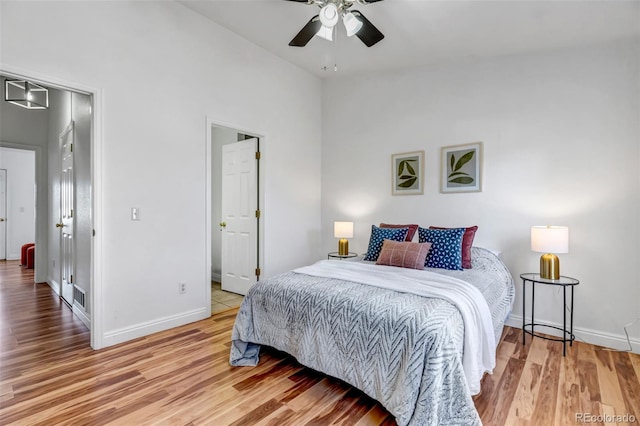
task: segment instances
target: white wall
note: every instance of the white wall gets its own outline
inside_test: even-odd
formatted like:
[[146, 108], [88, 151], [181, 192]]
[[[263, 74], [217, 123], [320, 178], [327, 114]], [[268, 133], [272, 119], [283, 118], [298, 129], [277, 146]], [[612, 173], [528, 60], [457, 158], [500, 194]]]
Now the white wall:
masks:
[[[623, 325], [640, 317], [640, 273], [638, 268], [640, 232], [640, 51], [638, 41], [602, 46], [489, 60], [473, 64], [331, 79], [325, 83], [323, 92], [322, 209], [324, 251], [333, 250], [332, 221], [354, 219], [356, 234], [349, 247], [358, 252], [366, 251], [370, 225], [380, 222], [451, 226], [479, 225], [475, 244], [500, 250], [516, 281], [518, 295], [514, 309], [515, 320], [522, 312], [520, 273], [538, 270], [539, 253], [530, 252], [529, 234], [531, 225], [567, 225], [570, 229], [570, 253], [560, 256], [562, 274], [581, 279], [576, 291], [575, 324], [585, 340], [624, 347]], [[482, 193], [439, 194], [439, 162], [441, 146], [484, 141], [484, 189]], [[391, 197], [390, 154], [425, 149], [426, 167], [425, 195]], [[562, 296], [555, 290], [547, 288], [536, 290], [536, 318], [557, 324], [562, 321]], [[639, 351], [640, 323], [628, 328]]]
[[7, 169], [7, 189], [6, 256], [7, 260], [21, 259], [21, 248], [24, 243], [35, 243], [35, 155], [35, 151], [7, 148], [0, 148], [0, 169]]
[[[102, 330], [94, 346], [108, 345], [205, 317], [208, 301], [205, 297], [209, 274], [205, 247], [205, 171], [206, 117], [244, 129], [255, 129], [266, 136], [263, 151], [265, 174], [265, 237], [264, 274], [268, 276], [317, 259], [320, 255], [320, 102], [321, 84], [317, 78], [271, 55], [212, 22], [173, 2], [0, 2], [2, 67], [27, 70], [101, 90], [102, 103], [97, 110], [102, 121], [102, 152], [97, 154], [101, 167], [102, 193], [95, 194], [103, 208], [96, 232], [100, 234], [100, 276], [95, 277], [101, 294], [97, 330]], [[130, 221], [130, 207], [141, 207], [141, 221]], [[178, 281], [187, 281], [188, 294], [178, 295]], [[287, 241], [287, 252], [283, 254], [281, 241]]]

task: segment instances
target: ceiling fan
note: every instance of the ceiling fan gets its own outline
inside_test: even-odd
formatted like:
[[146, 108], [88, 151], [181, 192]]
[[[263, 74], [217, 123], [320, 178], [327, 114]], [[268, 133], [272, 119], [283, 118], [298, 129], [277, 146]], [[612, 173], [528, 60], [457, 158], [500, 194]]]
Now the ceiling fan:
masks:
[[367, 47], [371, 47], [383, 39], [384, 35], [358, 10], [348, 10], [356, 3], [363, 5], [377, 2], [382, 0], [286, 0], [313, 5], [320, 7], [320, 13], [312, 18], [289, 43], [289, 46], [302, 47], [306, 45], [315, 35], [331, 41], [333, 40], [333, 30], [341, 16], [348, 36], [356, 35]]

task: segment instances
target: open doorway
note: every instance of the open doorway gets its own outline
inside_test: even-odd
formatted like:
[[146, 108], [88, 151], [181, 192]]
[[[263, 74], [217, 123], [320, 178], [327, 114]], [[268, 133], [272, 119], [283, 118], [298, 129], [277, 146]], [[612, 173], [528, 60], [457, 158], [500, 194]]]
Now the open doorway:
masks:
[[211, 308], [213, 313], [239, 306], [244, 295], [260, 277], [260, 171], [259, 166], [260, 138], [237, 129], [211, 124], [209, 133], [210, 165], [209, 217], [211, 266]]
[[35, 248], [28, 251], [28, 259], [26, 249], [23, 258], [22, 247], [35, 245], [36, 196], [35, 191], [36, 187], [35, 172], [35, 152], [30, 150], [0, 147], [0, 260], [11, 261], [19, 261], [18, 266], [34, 268]]
[[[0, 148], [3, 163], [8, 156], [7, 151], [31, 156], [33, 183], [29, 192], [33, 205], [27, 205], [25, 200], [16, 201], [9, 195], [14, 208], [13, 216], [20, 218], [32, 212], [30, 239], [25, 234], [19, 239], [25, 243], [35, 243], [34, 280], [39, 285], [49, 285], [62, 299], [88, 329], [92, 330], [92, 312], [90, 304], [92, 285], [93, 184], [92, 171], [93, 100], [91, 94], [82, 92], [15, 74], [3, 72], [0, 76], [2, 84]], [[14, 85], [28, 87], [25, 82], [34, 83], [47, 92], [47, 102], [43, 108], [35, 110], [5, 100], [5, 92], [8, 86]], [[15, 256], [16, 237], [14, 225], [10, 225], [9, 236], [12, 249], [11, 256]], [[64, 158], [64, 149], [73, 152], [73, 159]], [[18, 175], [8, 170], [8, 181], [12, 182]], [[10, 158], [16, 169], [18, 160], [13, 154]], [[26, 182], [26, 177], [20, 177], [22, 185]], [[69, 216], [74, 217], [72, 223], [67, 220]]]

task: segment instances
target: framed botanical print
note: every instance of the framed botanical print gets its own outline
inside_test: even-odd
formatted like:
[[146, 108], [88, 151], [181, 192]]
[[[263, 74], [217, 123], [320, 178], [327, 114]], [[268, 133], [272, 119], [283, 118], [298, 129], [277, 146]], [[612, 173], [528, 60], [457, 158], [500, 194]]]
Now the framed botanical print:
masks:
[[441, 147], [441, 193], [470, 192], [478, 192], [482, 191], [482, 162], [483, 146], [482, 141], [470, 144]]
[[411, 152], [401, 153], [392, 155], [392, 195], [422, 195], [424, 191], [424, 151], [415, 151]]

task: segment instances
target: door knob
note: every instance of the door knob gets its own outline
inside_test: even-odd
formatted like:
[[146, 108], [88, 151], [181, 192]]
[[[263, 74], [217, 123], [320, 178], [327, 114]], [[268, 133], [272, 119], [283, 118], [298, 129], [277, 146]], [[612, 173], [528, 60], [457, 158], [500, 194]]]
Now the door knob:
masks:
[[226, 222], [221, 222], [220, 221], [219, 226], [224, 228], [225, 226], [226, 228]]
[[0, 218], [0, 222], [4, 222], [6, 220], [4, 218]]
[[56, 226], [56, 228], [60, 228], [64, 227], [64, 224], [60, 223], [58, 223], [54, 226]]

